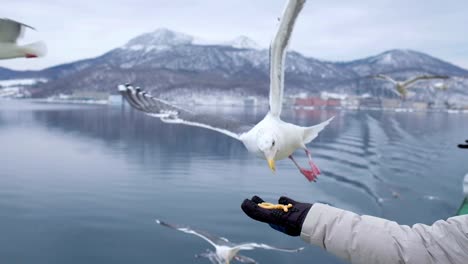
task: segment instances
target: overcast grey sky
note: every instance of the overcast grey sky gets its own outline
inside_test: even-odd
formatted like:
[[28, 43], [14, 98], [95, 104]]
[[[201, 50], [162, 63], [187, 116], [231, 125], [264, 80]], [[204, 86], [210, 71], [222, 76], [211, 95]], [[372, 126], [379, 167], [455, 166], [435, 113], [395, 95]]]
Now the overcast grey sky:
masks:
[[[276, 19], [281, 14], [286, 0], [150, 0], [85, 0], [75, 1], [53, 0], [16, 0], [3, 1], [0, 16], [17, 20], [38, 28], [38, 32], [28, 31], [21, 43], [42, 39], [47, 43], [49, 51], [47, 57], [39, 59], [0, 60], [0, 66], [16, 69], [39, 69], [84, 58], [94, 57], [124, 44], [130, 39], [140, 34], [164, 27], [213, 41], [229, 40], [239, 35], [246, 35], [266, 48], [276, 28]], [[418, 50], [448, 61], [468, 69], [468, 1], [461, 0], [308, 0], [305, 7], [298, 20], [290, 47], [308, 56], [326, 60], [339, 61], [355, 59], [377, 54], [388, 49], [403, 48]]]

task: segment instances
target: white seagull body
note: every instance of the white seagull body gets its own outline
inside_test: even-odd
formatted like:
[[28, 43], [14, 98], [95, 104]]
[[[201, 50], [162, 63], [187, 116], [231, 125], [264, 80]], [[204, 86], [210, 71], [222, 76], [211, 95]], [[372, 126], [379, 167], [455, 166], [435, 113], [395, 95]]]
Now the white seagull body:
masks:
[[17, 41], [22, 35], [26, 28], [34, 29], [32, 27], [16, 21], [8, 19], [0, 19], [0, 59], [4, 59], [19, 58], [23, 57], [26, 58], [32, 58], [44, 56], [46, 53], [46, 45], [42, 42], [36, 42], [31, 44], [25, 45], [18, 45]]
[[407, 94], [407, 89], [411, 87], [413, 85], [418, 81], [422, 80], [437, 79], [448, 79], [448, 76], [425, 75], [422, 75], [414, 77], [404, 81], [397, 81], [390, 77], [386, 75], [380, 74], [377, 75], [372, 77], [388, 81], [394, 84], [395, 86], [396, 91], [398, 92], [401, 97], [405, 98]]
[[205, 257], [209, 259], [212, 263], [217, 264], [229, 264], [231, 260], [235, 260], [244, 263], [249, 263], [253, 264], [258, 262], [246, 256], [238, 255], [238, 252], [242, 250], [253, 250], [257, 248], [287, 252], [294, 253], [298, 252], [303, 250], [304, 248], [291, 249], [274, 247], [266, 244], [258, 243], [245, 243], [237, 244], [231, 243], [228, 239], [221, 237], [217, 237], [206, 232], [198, 230], [194, 230], [189, 227], [182, 226], [178, 226], [167, 223], [160, 220], [156, 220], [156, 223], [166, 227], [197, 236], [205, 240], [215, 248], [215, 252], [210, 251], [200, 254], [196, 255], [196, 257]]
[[[310, 181], [315, 181], [320, 172], [316, 165], [312, 162], [310, 153], [305, 146], [310, 142], [329, 124], [333, 117], [322, 123], [309, 127], [302, 127], [282, 121], [280, 117], [282, 107], [284, 84], [284, 63], [286, 50], [296, 19], [306, 0], [289, 0], [284, 11], [276, 34], [271, 44], [270, 51], [270, 87], [269, 102], [270, 110], [261, 122], [254, 126], [245, 125], [232, 121], [219, 119], [215, 116], [200, 115], [173, 105], [130, 85], [119, 85], [119, 90], [129, 103], [135, 108], [146, 113], [159, 118], [164, 122], [171, 123], [176, 123], [207, 128], [225, 134], [242, 142], [249, 151], [267, 160], [270, 168], [275, 172], [275, 161], [287, 158], [291, 159], [305, 177]], [[293, 152], [299, 148], [304, 150], [309, 158], [310, 170], [301, 168], [292, 156]]]

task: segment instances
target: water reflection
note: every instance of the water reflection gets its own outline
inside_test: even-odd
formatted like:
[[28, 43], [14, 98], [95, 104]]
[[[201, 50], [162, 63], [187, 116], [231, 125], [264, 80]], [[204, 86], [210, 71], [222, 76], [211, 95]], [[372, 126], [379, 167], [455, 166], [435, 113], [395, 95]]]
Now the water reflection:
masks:
[[[467, 138], [468, 126], [465, 115], [451, 115], [443, 113], [416, 113], [285, 110], [285, 120], [302, 125], [312, 125], [335, 115], [335, 119], [310, 146], [316, 163], [324, 170], [317, 183], [309, 184], [289, 160], [278, 162], [278, 174], [272, 175], [264, 161], [248, 154], [240, 142], [215, 132], [198, 128], [162, 123], [158, 120], [126, 108], [98, 106], [45, 105], [23, 102], [2, 102], [0, 106], [0, 142], [3, 151], [0, 160], [0, 225], [4, 227], [0, 241], [0, 256], [9, 262], [70, 263], [130, 262], [153, 263], [162, 260], [166, 263], [189, 263], [193, 261], [191, 253], [203, 250], [196, 241], [181, 241], [154, 228], [154, 218], [161, 217], [188, 224], [240, 241], [251, 240], [290, 247], [303, 246], [301, 241], [278, 234], [244, 216], [239, 207], [242, 200], [255, 194], [273, 200], [284, 194], [305, 201], [324, 201], [356, 212], [386, 217], [406, 224], [429, 223], [454, 213], [461, 199], [461, 179], [468, 169], [465, 152], [456, 148], [457, 143]], [[302, 255], [280, 258], [261, 252], [250, 255], [264, 263], [306, 263], [313, 259], [320, 263], [341, 263], [320, 249], [308, 248]], [[263, 117], [266, 109], [220, 108], [205, 108], [206, 112], [221, 113], [255, 123]], [[169, 252], [183, 242], [187, 250], [175, 256]], [[303, 164], [307, 162], [302, 152], [298, 152], [297, 161]]]

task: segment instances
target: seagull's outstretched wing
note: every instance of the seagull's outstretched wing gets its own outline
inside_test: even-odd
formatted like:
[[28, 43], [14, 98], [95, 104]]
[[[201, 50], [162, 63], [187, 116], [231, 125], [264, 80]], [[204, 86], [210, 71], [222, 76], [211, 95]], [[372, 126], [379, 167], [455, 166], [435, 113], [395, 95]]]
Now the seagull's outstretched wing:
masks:
[[304, 247], [292, 249], [290, 248], [282, 248], [276, 247], [261, 243], [243, 243], [245, 244], [240, 244], [235, 247], [235, 249], [242, 250], [252, 250], [256, 248], [260, 248], [269, 250], [273, 250], [286, 252], [295, 253], [302, 251], [304, 248]]
[[174, 105], [166, 101], [155, 97], [139, 89], [127, 84], [128, 85], [119, 85], [119, 90], [122, 95], [128, 102], [131, 106], [152, 116], [160, 118], [163, 122], [170, 123], [174, 123], [200, 127], [216, 131], [224, 134], [239, 140], [240, 135], [246, 132], [253, 127], [250, 125], [242, 124], [242, 123], [213, 116], [198, 114]]
[[231, 245], [231, 243], [225, 238], [212, 235], [204, 231], [191, 229], [190, 227], [184, 226], [180, 226], [167, 223], [157, 219], [154, 221], [159, 224], [166, 227], [180, 231], [185, 233], [192, 234], [199, 237], [203, 239], [209, 243], [214, 247], [216, 247], [222, 245]]
[[216, 252], [211, 251], [207, 250], [208, 251], [203, 253], [197, 254], [194, 256], [197, 258], [203, 257], [206, 258], [213, 264], [217, 264], [221, 263], [219, 257], [216, 253]]
[[296, 19], [302, 8], [306, 0], [289, 0], [284, 11], [279, 23], [279, 26], [275, 36], [270, 46], [270, 92], [269, 97], [270, 113], [275, 116], [279, 116], [281, 113], [284, 84], [284, 63], [286, 50]]
[[242, 263], [253, 264], [258, 264], [258, 262], [253, 259], [252, 258], [241, 255], [237, 255], [232, 258], [237, 261]]
[[388, 81], [394, 84], [395, 86], [397, 83], [397, 81], [396, 81], [392, 78], [386, 75], [380, 74], [376, 75], [371, 77], [376, 78]]
[[404, 81], [402, 85], [407, 88], [413, 84], [420, 80], [438, 79], [446, 79], [450, 78], [448, 76], [430, 75], [421, 75], [416, 77], [415, 77], [408, 80]]
[[4, 18], [0, 20], [0, 42], [5, 42], [16, 43], [17, 39], [22, 36], [22, 32], [23, 32], [25, 27], [29, 28], [34, 29], [34, 28], [25, 24], [12, 20]]

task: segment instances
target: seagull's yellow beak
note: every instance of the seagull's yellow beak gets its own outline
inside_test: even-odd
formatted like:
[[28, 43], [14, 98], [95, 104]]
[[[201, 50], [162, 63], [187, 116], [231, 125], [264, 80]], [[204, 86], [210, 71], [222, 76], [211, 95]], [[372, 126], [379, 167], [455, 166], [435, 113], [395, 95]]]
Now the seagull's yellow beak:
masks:
[[270, 168], [274, 173], [276, 169], [275, 164], [275, 160], [273, 159], [268, 159], [267, 161]]

